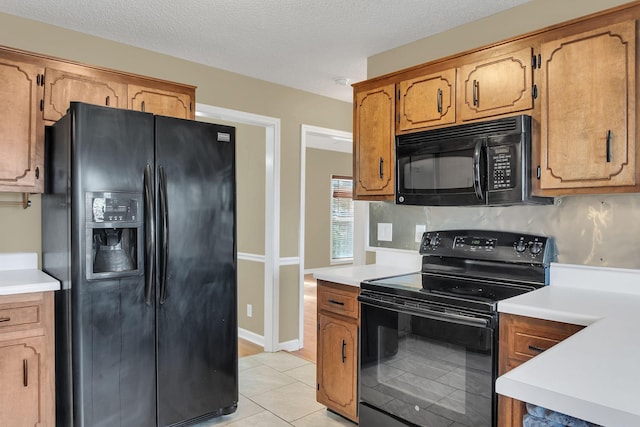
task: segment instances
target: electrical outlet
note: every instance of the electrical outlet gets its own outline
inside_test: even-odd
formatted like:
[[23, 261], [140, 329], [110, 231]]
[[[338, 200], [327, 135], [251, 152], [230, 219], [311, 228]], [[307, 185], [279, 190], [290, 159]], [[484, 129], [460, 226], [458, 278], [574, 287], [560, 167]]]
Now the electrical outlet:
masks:
[[252, 306], [251, 304], [247, 304], [247, 317], [252, 317]]
[[377, 240], [380, 241], [392, 241], [392, 223], [378, 223], [378, 233]]
[[423, 233], [426, 231], [426, 225], [416, 225], [415, 232], [415, 242], [420, 243], [422, 238]]

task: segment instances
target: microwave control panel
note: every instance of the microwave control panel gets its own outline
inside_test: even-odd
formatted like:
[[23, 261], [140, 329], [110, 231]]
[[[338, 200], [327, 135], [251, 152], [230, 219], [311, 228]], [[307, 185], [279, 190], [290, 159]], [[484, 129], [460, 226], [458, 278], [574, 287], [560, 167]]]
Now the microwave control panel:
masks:
[[488, 148], [489, 164], [489, 190], [496, 190], [514, 188], [516, 184], [517, 177], [517, 173], [515, 165], [517, 158], [514, 145], [502, 145]]

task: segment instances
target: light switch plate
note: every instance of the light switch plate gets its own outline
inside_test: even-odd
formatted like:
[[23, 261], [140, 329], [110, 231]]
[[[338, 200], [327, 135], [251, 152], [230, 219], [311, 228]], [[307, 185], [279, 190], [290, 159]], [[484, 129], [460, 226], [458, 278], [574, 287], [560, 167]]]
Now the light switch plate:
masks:
[[378, 241], [392, 241], [392, 223], [378, 223]]
[[420, 243], [422, 238], [423, 233], [426, 231], [426, 225], [416, 225], [415, 232], [415, 242]]

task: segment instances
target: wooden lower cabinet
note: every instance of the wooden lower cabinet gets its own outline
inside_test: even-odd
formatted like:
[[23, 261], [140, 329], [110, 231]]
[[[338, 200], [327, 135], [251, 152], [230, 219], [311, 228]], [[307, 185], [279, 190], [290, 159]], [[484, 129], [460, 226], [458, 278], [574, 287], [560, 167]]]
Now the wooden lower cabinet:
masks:
[[0, 424], [14, 427], [55, 426], [55, 404], [54, 345], [53, 292], [0, 296]]
[[353, 421], [358, 422], [357, 410], [358, 406], [357, 380], [358, 358], [359, 311], [357, 299], [360, 288], [318, 280], [318, 324], [317, 347], [317, 389], [316, 398], [318, 402], [324, 404], [329, 409]]
[[[583, 326], [503, 313], [500, 316], [498, 375], [502, 375], [584, 328]], [[526, 413], [525, 403], [499, 394], [498, 399], [498, 427], [521, 427], [523, 418]]]

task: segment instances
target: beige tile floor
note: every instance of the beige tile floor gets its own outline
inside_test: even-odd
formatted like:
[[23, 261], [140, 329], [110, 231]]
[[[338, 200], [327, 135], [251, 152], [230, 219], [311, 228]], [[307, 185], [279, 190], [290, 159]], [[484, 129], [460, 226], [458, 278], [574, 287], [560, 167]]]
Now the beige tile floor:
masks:
[[197, 425], [196, 427], [226, 426], [235, 427], [278, 427], [282, 426], [311, 427], [334, 427], [345, 426], [352, 427], [356, 425], [326, 410], [326, 407], [315, 401], [315, 383], [316, 365], [308, 361], [285, 352], [276, 353], [262, 353], [245, 357], [239, 359], [239, 398], [238, 409], [234, 414], [217, 418]]

